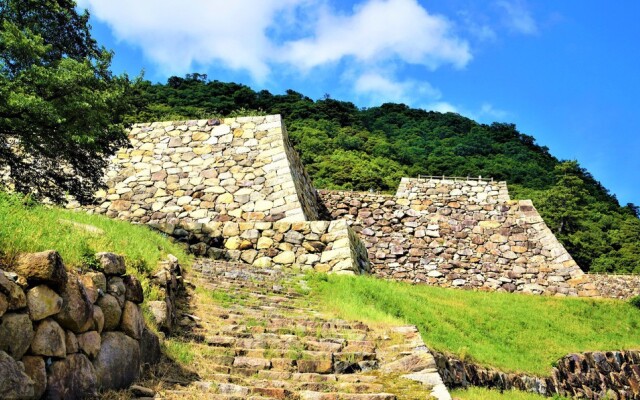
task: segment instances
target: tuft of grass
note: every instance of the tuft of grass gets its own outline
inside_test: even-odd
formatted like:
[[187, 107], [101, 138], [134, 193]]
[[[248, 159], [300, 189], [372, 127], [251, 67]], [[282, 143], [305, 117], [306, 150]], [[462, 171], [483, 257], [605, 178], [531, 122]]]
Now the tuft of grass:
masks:
[[0, 254], [5, 260], [9, 260], [19, 252], [35, 252], [53, 249], [58, 251], [68, 267], [82, 268], [91, 266], [93, 254], [97, 252], [112, 252], [124, 255], [127, 263], [128, 272], [137, 276], [154, 272], [159, 262], [169, 254], [173, 254], [180, 259], [181, 263], [188, 264], [191, 259], [182, 246], [169, 240], [166, 236], [143, 225], [138, 225], [97, 215], [90, 215], [83, 212], [76, 212], [60, 208], [35, 204], [22, 195], [0, 192]]
[[539, 400], [543, 399], [564, 400], [567, 398], [556, 396], [550, 398], [535, 394], [513, 390], [501, 392], [498, 390], [494, 390], [483, 388], [478, 388], [474, 387], [467, 389], [460, 389], [452, 390], [451, 393], [452, 397], [461, 399], [462, 400]]
[[636, 334], [640, 318], [640, 310], [626, 302], [616, 300], [594, 299], [557, 298], [504, 293], [473, 292], [382, 280], [371, 277], [355, 277], [332, 275], [309, 275], [307, 279], [318, 302], [330, 312], [344, 319], [355, 319], [375, 323], [401, 322], [416, 325], [427, 345], [436, 350], [452, 353], [486, 366], [492, 366], [506, 372], [521, 372], [542, 376], [549, 376], [553, 363], [566, 354], [575, 352], [632, 349], [640, 349], [640, 337]]
[[192, 347], [190, 343], [180, 341], [176, 339], [171, 338], [163, 341], [162, 344], [163, 353], [168, 357], [173, 360], [183, 365], [189, 365], [194, 359], [194, 353]]

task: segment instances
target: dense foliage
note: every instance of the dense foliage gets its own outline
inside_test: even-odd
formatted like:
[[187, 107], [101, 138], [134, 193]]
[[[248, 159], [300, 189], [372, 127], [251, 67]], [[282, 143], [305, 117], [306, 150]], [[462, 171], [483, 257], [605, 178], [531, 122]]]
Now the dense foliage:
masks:
[[402, 104], [384, 104], [378, 107], [359, 109], [352, 103], [334, 100], [328, 96], [316, 101], [292, 90], [278, 96], [266, 91], [257, 92], [244, 85], [207, 80], [207, 75], [189, 74], [185, 78], [171, 77], [165, 85], [146, 82], [139, 86], [136, 112], [128, 117], [132, 122], [187, 118], [201, 118], [217, 115], [280, 113], [285, 118], [289, 135], [316, 185], [320, 188], [394, 191], [401, 176], [434, 175], [461, 176], [484, 176], [507, 181], [513, 198], [531, 198], [551, 228], [583, 268], [603, 272], [640, 272], [640, 221], [637, 207], [632, 204], [621, 207], [615, 197], [575, 161], [561, 162], [550, 154], [548, 148], [537, 145], [533, 137], [519, 132], [513, 124], [495, 123], [490, 125], [480, 124], [454, 113], [441, 113], [414, 109]]
[[123, 117], [129, 108], [130, 81], [126, 76], [113, 76], [109, 68], [112, 54], [99, 46], [91, 36], [87, 13], [78, 14], [74, 0], [7, 0], [0, 2], [0, 164], [9, 166], [18, 190], [54, 198], [69, 192], [80, 198], [90, 198], [100, 177], [106, 161], [102, 155], [107, 154], [125, 143]]

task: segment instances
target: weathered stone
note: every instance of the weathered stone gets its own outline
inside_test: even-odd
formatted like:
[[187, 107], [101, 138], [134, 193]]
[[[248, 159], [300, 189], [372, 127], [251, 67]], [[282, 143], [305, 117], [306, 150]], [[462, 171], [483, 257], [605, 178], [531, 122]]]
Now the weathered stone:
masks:
[[291, 251], [284, 251], [277, 255], [273, 258], [273, 262], [277, 264], [293, 264], [295, 261], [295, 253]]
[[117, 299], [113, 296], [109, 294], [106, 294], [98, 300], [97, 305], [102, 311], [104, 319], [104, 325], [103, 329], [106, 331], [111, 331], [117, 329], [120, 323], [122, 312], [122, 310]]
[[142, 285], [138, 279], [131, 275], [127, 275], [123, 278], [123, 282], [125, 286], [125, 299], [138, 304], [142, 303], [144, 300]]
[[65, 334], [65, 345], [67, 352], [67, 354], [71, 354], [76, 353], [79, 351], [79, 347], [77, 339], [77, 336], [72, 332], [66, 329]]
[[[46, 389], [47, 383], [47, 376], [45, 362], [42, 357], [34, 356], [24, 356], [22, 361], [26, 375], [30, 377], [33, 382], [34, 394], [32, 398], [37, 399], [41, 398]], [[2, 395], [0, 391], [0, 399]]]
[[388, 373], [407, 373], [421, 371], [430, 368], [435, 368], [436, 366], [435, 360], [431, 354], [427, 352], [416, 352], [400, 359], [381, 366], [381, 371]]
[[45, 395], [47, 399], [78, 399], [93, 398], [97, 397], [98, 384], [97, 386], [96, 372], [92, 364], [84, 354], [77, 353], [68, 355], [66, 359], [54, 361], [49, 368], [48, 383]]
[[103, 331], [105, 322], [104, 315], [101, 308], [99, 306], [95, 305], [93, 307], [93, 329], [100, 333]]
[[146, 328], [143, 330], [139, 344], [140, 345], [141, 361], [142, 365], [153, 365], [157, 364], [160, 360], [161, 356], [161, 352], [160, 341], [157, 335], [148, 329]]
[[141, 314], [140, 310], [140, 306], [132, 302], [126, 300], [124, 307], [121, 320], [120, 327], [123, 332], [135, 339], [140, 339], [142, 332], [144, 328], [144, 321]]
[[0, 399], [30, 399], [35, 397], [34, 382], [25, 372], [23, 364], [18, 363], [9, 355], [0, 349]]
[[260, 257], [255, 260], [252, 264], [254, 267], [261, 268], [270, 268], [273, 264], [273, 260], [269, 257]]
[[25, 253], [18, 255], [14, 264], [10, 266], [10, 270], [24, 277], [29, 281], [51, 283], [55, 285], [63, 284], [67, 278], [67, 273], [61, 257], [56, 251], [52, 250], [35, 253]]
[[0, 317], [2, 317], [8, 309], [9, 305], [9, 303], [6, 296], [4, 294], [0, 293]]
[[139, 345], [136, 340], [120, 332], [107, 332], [102, 335], [102, 342], [100, 351], [98, 356], [93, 363], [99, 387], [104, 390], [109, 389], [120, 389], [128, 387], [138, 378], [141, 358]]
[[45, 285], [39, 285], [27, 291], [27, 300], [30, 318], [34, 321], [38, 321], [58, 313], [62, 309], [63, 299], [54, 291]]
[[0, 269], [0, 294], [3, 296], [0, 300], [0, 304], [4, 310], [0, 315], [9, 310], [17, 310], [27, 306], [27, 300], [22, 288], [14, 282], [5, 276], [4, 272]]
[[20, 360], [30, 346], [34, 334], [33, 325], [27, 313], [7, 313], [2, 317], [0, 325], [0, 351], [5, 352], [15, 359]]
[[95, 256], [103, 272], [107, 275], [124, 275], [126, 272], [126, 268], [124, 258], [123, 256], [112, 253], [106, 252], [96, 253]]
[[99, 333], [95, 331], [90, 331], [83, 334], [78, 335], [77, 338], [79, 349], [91, 359], [94, 359], [98, 354], [100, 350], [101, 346], [101, 337]]
[[170, 313], [170, 310], [166, 301], [149, 301], [148, 305], [155, 322], [158, 327], [162, 329], [169, 330], [172, 328], [172, 321]]
[[63, 299], [63, 305], [61, 311], [53, 317], [63, 328], [72, 330], [75, 333], [80, 333], [88, 330], [91, 326], [93, 315], [93, 304], [91, 303], [83, 286], [76, 275], [70, 275], [65, 283], [61, 288], [60, 294]]
[[66, 357], [67, 353], [66, 348], [66, 337], [65, 332], [58, 323], [51, 319], [45, 319], [39, 323], [35, 331], [35, 334], [31, 343], [31, 353], [36, 355], [47, 356], [62, 358]]
[[123, 307], [126, 300], [126, 287], [124, 283], [122, 278], [117, 276], [113, 276], [108, 279], [107, 288], [107, 293], [115, 297], [118, 301], [120, 307]]

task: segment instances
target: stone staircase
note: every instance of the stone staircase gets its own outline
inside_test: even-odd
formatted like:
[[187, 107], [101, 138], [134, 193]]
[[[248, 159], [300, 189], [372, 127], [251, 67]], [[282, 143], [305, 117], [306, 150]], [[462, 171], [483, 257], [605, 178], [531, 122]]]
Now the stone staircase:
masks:
[[451, 399], [435, 368], [435, 362], [414, 326], [374, 326], [331, 318], [320, 312], [312, 297], [302, 275], [275, 269], [257, 269], [245, 264], [229, 263], [204, 259], [197, 261], [189, 278], [195, 289], [190, 292], [177, 337], [197, 353], [188, 369], [194, 372], [192, 379], [171, 384], [146, 382], [156, 386], [157, 396], [168, 399], [189, 398], [217, 400], [273, 399], [340, 400]]

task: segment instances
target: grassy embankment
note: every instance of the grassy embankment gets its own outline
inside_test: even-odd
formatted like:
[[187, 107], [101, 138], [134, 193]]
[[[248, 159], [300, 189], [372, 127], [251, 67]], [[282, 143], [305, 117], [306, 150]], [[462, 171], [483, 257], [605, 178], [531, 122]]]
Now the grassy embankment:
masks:
[[506, 372], [521, 372], [543, 376], [550, 374], [553, 363], [566, 354], [573, 352], [604, 350], [640, 349], [640, 339], [637, 334], [640, 323], [640, 310], [623, 301], [542, 297], [517, 294], [464, 291], [386, 281], [368, 277], [351, 277], [331, 275], [309, 275], [308, 279], [319, 302], [331, 312], [343, 318], [385, 322], [395, 319], [415, 325], [419, 328], [425, 342], [430, 348], [451, 353], [484, 366], [492, 366]]
[[[546, 397], [534, 394], [517, 391], [505, 391], [501, 393], [497, 390], [491, 390], [483, 388], [470, 388], [467, 390], [452, 390], [451, 393], [452, 397], [464, 400], [535, 400], [550, 399]], [[566, 399], [563, 397], [554, 396], [552, 400], [559, 400]]]
[[174, 254], [184, 264], [188, 264], [191, 259], [180, 245], [173, 243], [165, 236], [142, 225], [137, 225], [100, 216], [66, 210], [56, 207], [43, 206], [30, 202], [23, 196], [0, 192], [0, 268], [19, 252], [34, 252], [53, 249], [59, 252], [68, 268], [82, 268], [94, 253], [106, 251], [125, 255], [127, 271], [140, 279], [144, 289], [146, 300], [154, 300], [157, 294], [149, 285], [148, 275], [155, 270], [159, 262], [169, 254]]

